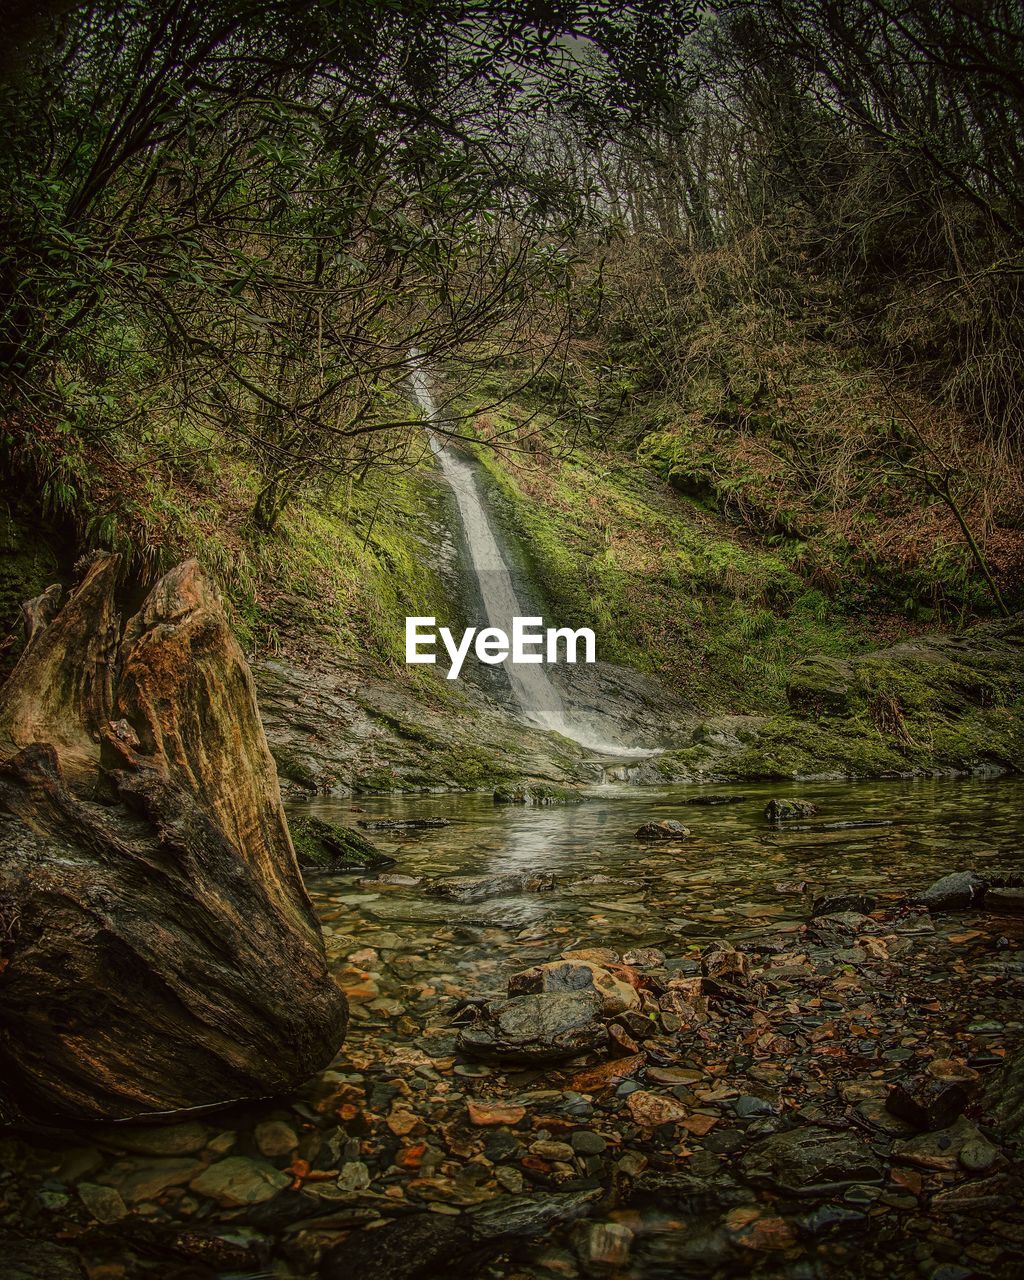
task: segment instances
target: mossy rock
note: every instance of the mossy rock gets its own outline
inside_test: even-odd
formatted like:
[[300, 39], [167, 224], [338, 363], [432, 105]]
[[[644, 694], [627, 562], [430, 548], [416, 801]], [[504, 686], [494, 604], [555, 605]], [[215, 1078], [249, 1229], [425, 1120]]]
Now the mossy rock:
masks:
[[271, 744], [271, 753], [275, 761], [280, 777], [315, 795], [320, 789], [316, 775], [308, 764], [301, 758], [283, 746]]
[[785, 798], [773, 799], [766, 804], [764, 811], [766, 817], [770, 822], [777, 823], [813, 816], [819, 811], [814, 803], [805, 800]]
[[394, 859], [380, 852], [372, 842], [357, 831], [308, 815], [289, 818], [289, 827], [301, 870], [334, 873], [368, 872], [394, 866]]
[[786, 689], [786, 694], [790, 707], [798, 713], [813, 716], [832, 715], [849, 716], [864, 703], [863, 695], [856, 685], [848, 662], [816, 654], [795, 664]]
[[493, 794], [495, 804], [538, 806], [580, 804], [583, 798], [579, 792], [572, 789], [548, 784], [505, 784], [496, 788]]

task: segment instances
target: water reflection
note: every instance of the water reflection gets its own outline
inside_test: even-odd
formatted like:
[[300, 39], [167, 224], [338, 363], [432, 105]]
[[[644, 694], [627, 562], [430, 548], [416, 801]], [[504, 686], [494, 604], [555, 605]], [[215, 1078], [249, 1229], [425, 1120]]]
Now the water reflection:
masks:
[[[382, 848], [396, 858], [396, 871], [420, 877], [549, 872], [556, 877], [556, 890], [459, 905], [430, 898], [419, 889], [361, 890], [348, 878], [320, 878], [310, 888], [323, 914], [372, 944], [374, 930], [399, 933], [405, 945], [430, 946], [439, 929], [460, 925], [469, 935], [453, 945], [469, 949], [458, 957], [462, 963], [562, 930], [583, 945], [657, 945], [681, 940], [692, 944], [716, 935], [749, 936], [767, 925], [794, 927], [806, 918], [808, 894], [853, 888], [893, 897], [918, 890], [945, 872], [965, 867], [1020, 868], [1024, 779], [996, 779], [885, 781], [798, 784], [761, 783], [729, 788], [747, 797], [742, 803], [715, 807], [686, 804], [690, 798], [726, 788], [679, 786], [657, 788], [595, 787], [579, 807], [498, 806], [486, 795], [437, 795], [312, 802], [302, 808], [348, 825], [369, 817], [447, 816], [452, 825], [415, 834], [372, 833]], [[772, 828], [762, 813], [768, 798], [790, 795], [815, 801], [820, 813], [791, 827]], [[685, 843], [650, 846], [632, 838], [641, 822], [678, 818], [693, 832]], [[834, 830], [826, 824], [881, 819], [893, 825]]]

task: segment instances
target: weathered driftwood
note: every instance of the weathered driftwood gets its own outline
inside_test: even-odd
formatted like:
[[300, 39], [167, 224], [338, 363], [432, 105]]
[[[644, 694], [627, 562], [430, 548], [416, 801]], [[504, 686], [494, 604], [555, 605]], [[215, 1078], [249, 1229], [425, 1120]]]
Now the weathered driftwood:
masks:
[[5, 1112], [121, 1119], [285, 1091], [330, 1061], [343, 1038], [348, 1010], [327, 970], [322, 939], [299, 873], [247, 666], [211, 584], [192, 560], [162, 578], [134, 614], [122, 622], [115, 556], [94, 561], [78, 589], [48, 622], [45, 609], [30, 610], [30, 641], [0, 697], [0, 1106]]

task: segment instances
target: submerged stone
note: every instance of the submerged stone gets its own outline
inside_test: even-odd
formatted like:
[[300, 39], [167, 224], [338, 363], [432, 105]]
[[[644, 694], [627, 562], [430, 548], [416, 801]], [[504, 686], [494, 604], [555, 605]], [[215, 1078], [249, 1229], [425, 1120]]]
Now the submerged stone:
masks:
[[430, 882], [424, 891], [430, 896], [462, 903], [472, 903], [494, 898], [516, 896], [522, 894], [553, 891], [555, 884], [554, 877], [549, 873], [512, 873], [497, 875], [443, 877]]
[[797, 1195], [822, 1195], [855, 1184], [880, 1182], [882, 1177], [881, 1162], [871, 1149], [858, 1137], [850, 1133], [805, 1127], [769, 1137], [754, 1147], [744, 1156], [741, 1166], [744, 1177], [755, 1186], [766, 1186]]
[[271, 1198], [290, 1184], [292, 1175], [277, 1169], [266, 1161], [233, 1156], [215, 1163], [190, 1181], [190, 1190], [215, 1200], [223, 1207], [236, 1207], [261, 1203]]

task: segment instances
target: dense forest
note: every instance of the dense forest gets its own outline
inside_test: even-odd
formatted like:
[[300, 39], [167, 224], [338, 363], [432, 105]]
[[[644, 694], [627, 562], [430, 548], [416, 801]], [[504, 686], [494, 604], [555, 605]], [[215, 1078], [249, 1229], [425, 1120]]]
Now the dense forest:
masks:
[[[446, 428], [542, 467], [574, 444], [641, 460], [738, 526], [766, 539], [828, 596], [855, 577], [895, 611], [956, 621], [1013, 606], [1020, 594], [1021, 31], [1016, 7], [871, 3], [572, 7], [406, 4], [320, 5], [99, 5], [31, 19], [7, 66], [2, 339], [5, 475], [66, 546], [119, 548], [154, 568], [199, 545], [211, 568], [238, 576], [259, 610], [296, 511], [339, 509], [359, 528], [379, 473], [413, 467], [424, 447], [406, 392], [410, 349], [446, 378]], [[12, 510], [7, 541], [17, 543], [20, 512]]]
[[[458, 1270], [482, 1277], [980, 1277], [1014, 1274], [1021, 1238], [1021, 785], [1024, 739], [1024, 10], [1011, 0], [17, 0], [0, 20], [0, 1246], [16, 1280], [410, 1279]], [[470, 660], [458, 670], [409, 661], [408, 619], [492, 632], [520, 615], [594, 633], [597, 662]]]

